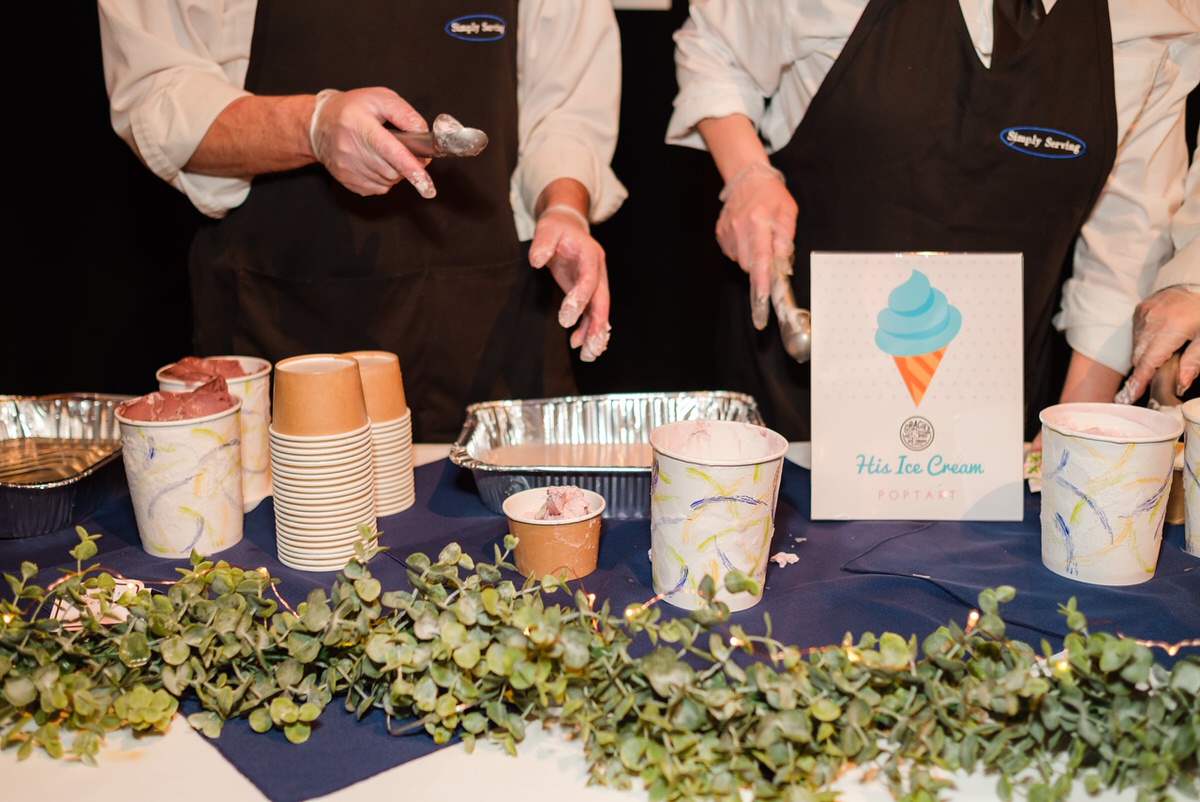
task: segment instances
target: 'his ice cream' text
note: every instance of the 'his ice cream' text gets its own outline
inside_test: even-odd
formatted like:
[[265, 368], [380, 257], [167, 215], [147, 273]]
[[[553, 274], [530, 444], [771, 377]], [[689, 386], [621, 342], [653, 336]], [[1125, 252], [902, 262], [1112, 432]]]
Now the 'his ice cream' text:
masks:
[[933, 454], [922, 462], [911, 459], [909, 455], [901, 454], [894, 464], [875, 455], [857, 454], [856, 459], [857, 474], [862, 475], [922, 475], [937, 476], [947, 474], [981, 474], [985, 472], [982, 464], [978, 463], [951, 461], [939, 454]]

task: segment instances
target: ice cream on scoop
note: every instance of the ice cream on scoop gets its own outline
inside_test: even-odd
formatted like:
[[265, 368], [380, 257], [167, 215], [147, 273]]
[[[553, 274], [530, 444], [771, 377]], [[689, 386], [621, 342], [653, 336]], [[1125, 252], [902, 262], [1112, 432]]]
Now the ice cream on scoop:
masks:
[[219, 376], [188, 392], [158, 391], [123, 402], [117, 409], [118, 414], [130, 420], [147, 421], [173, 421], [204, 417], [233, 407], [238, 401], [228, 390], [225, 379]]
[[914, 270], [909, 278], [889, 293], [888, 306], [878, 313], [875, 340], [880, 350], [892, 356], [914, 404], [919, 405], [949, 345], [961, 329], [962, 319], [960, 311], [949, 303], [942, 291], [932, 287], [927, 276], [921, 272]]

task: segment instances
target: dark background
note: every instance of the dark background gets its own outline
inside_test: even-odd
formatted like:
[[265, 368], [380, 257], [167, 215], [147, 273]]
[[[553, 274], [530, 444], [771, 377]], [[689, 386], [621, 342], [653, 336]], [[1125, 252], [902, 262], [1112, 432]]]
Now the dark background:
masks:
[[[16, 37], [6, 57], [14, 61], [10, 76], [58, 63], [42, 80], [11, 82], [8, 118], [19, 117], [19, 134], [10, 127], [9, 184], [3, 226], [4, 281], [0, 288], [0, 394], [36, 395], [61, 392], [143, 393], [157, 389], [154, 371], [191, 352], [186, 260], [192, 232], [204, 218], [181, 194], [148, 171], [110, 128], [94, 4], [37, 3], [25, 12], [38, 19], [29, 31], [54, 31], [54, 36]], [[581, 391], [600, 392], [712, 389], [711, 313], [716, 275], [727, 266], [713, 238], [721, 182], [707, 154], [662, 144], [675, 90], [672, 33], [686, 16], [686, 2], [676, 0], [672, 11], [620, 11], [618, 15], [622, 31], [625, 75], [621, 136], [613, 167], [630, 191], [630, 198], [611, 220], [593, 229], [606, 251], [613, 300], [611, 345], [598, 361], [578, 368]]]
[[[91, 4], [34, 3], [26, 8], [30, 36], [16, 37], [6, 50], [10, 75], [20, 77], [34, 69], [40, 80], [11, 80], [8, 92], [9, 152], [2, 248], [5, 262], [0, 287], [0, 394], [36, 395], [60, 392], [144, 393], [156, 389], [154, 370], [191, 352], [186, 256], [193, 229], [204, 219], [183, 196], [144, 168], [109, 126], [95, 9]], [[686, 0], [675, 0], [671, 11], [620, 11], [624, 77], [621, 136], [614, 160], [615, 171], [630, 190], [630, 198], [611, 220], [594, 228], [606, 250], [613, 301], [611, 347], [597, 362], [577, 367], [583, 392], [657, 391], [715, 389], [712, 363], [715, 286], [722, 270], [732, 269], [715, 244], [713, 228], [718, 210], [719, 177], [706, 153], [662, 144], [675, 90], [672, 33], [686, 17]], [[1195, 102], [1187, 130], [1196, 132]]]

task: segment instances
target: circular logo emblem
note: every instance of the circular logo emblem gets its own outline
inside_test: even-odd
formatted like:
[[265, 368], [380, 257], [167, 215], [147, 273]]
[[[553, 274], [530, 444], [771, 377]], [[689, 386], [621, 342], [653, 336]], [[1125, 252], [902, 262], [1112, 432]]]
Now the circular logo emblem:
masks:
[[914, 452], [923, 450], [932, 444], [934, 437], [934, 432], [932, 424], [926, 418], [915, 416], [904, 421], [900, 428], [900, 439], [903, 445]]

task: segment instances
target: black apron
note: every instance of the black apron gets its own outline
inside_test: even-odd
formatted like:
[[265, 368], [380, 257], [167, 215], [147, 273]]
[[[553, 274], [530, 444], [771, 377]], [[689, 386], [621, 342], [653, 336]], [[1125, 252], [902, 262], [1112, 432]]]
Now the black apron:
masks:
[[[784, 173], [799, 207], [793, 289], [800, 305], [810, 304], [809, 254], [814, 251], [938, 251], [1023, 252], [1024, 261], [1025, 391], [1027, 435], [1036, 430], [1038, 410], [1057, 400], [1063, 377], [1051, 320], [1057, 310], [1075, 239], [1111, 171], [1117, 144], [1111, 31], [1106, 0], [1059, 0], [1030, 40], [1008, 58], [986, 69], [977, 57], [957, 0], [871, 0], [789, 144], [771, 158]], [[723, 384], [755, 394], [767, 422], [790, 439], [811, 439], [809, 365], [797, 365], [784, 353], [775, 321], [762, 333], [752, 328], [744, 273], [729, 271], [736, 286], [725, 293], [726, 316], [732, 328]], [[815, 340], [820, 337], [821, 310], [813, 310]]]
[[490, 146], [476, 158], [435, 160], [428, 168], [439, 194], [425, 201], [405, 182], [381, 196], [359, 197], [336, 182], [321, 165], [255, 178], [247, 202], [198, 234], [192, 248], [190, 268], [195, 311], [195, 346], [200, 355], [249, 354], [276, 360], [302, 353], [381, 349], [399, 354], [416, 440], [448, 443], [460, 433], [467, 403], [488, 399], [570, 394], [575, 391], [566, 332], [556, 324], [556, 311], [562, 297], [549, 271], [533, 271], [515, 233], [508, 184], [517, 159], [517, 0], [259, 0], [246, 88], [258, 94], [277, 95], [377, 86], [392, 88], [430, 122], [442, 112], [489, 133]]

